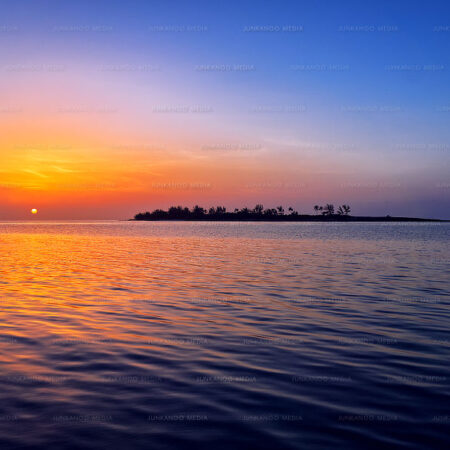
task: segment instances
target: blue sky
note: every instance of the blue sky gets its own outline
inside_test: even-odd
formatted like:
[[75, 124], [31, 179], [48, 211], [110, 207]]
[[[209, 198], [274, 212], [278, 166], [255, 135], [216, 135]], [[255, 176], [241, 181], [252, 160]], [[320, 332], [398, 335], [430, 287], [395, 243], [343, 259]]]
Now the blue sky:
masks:
[[[1, 2], [0, 54], [4, 66], [0, 76], [4, 83], [3, 92], [42, 84], [42, 93], [55, 79], [55, 85], [68, 90], [79, 89], [84, 102], [120, 105], [121, 114], [116, 129], [135, 138], [145, 136], [150, 126], [166, 130], [168, 142], [176, 135], [191, 151], [206, 141], [259, 142], [267, 152], [252, 156], [259, 175], [270, 161], [283, 161], [291, 177], [295, 176], [295, 166], [316, 171], [318, 166], [342, 179], [351, 173], [356, 185], [401, 182], [408, 188], [385, 212], [389, 190], [375, 194], [369, 209], [378, 213], [442, 215], [442, 209], [449, 206], [450, 94], [450, 3], [445, 1], [306, 1], [192, 1], [20, 1]], [[149, 126], [149, 112], [157, 106], [182, 105], [209, 107], [214, 114], [204, 114], [200, 120], [172, 115], [156, 119]], [[6, 68], [25, 64], [60, 64], [68, 67], [66, 80], [48, 71], [36, 74]], [[363, 200], [354, 194], [360, 213], [368, 213]], [[297, 199], [300, 207], [306, 207], [309, 196]], [[236, 203], [253, 199], [240, 193]]]

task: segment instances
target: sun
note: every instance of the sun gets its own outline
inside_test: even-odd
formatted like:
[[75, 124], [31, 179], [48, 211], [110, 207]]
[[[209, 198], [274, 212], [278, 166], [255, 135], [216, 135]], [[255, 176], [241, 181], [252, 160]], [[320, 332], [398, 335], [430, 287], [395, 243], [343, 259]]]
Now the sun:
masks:
[[33, 214], [37, 214], [38, 210], [37, 212], [37, 209], [33, 208], [32, 210], [31, 208], [31, 213]]

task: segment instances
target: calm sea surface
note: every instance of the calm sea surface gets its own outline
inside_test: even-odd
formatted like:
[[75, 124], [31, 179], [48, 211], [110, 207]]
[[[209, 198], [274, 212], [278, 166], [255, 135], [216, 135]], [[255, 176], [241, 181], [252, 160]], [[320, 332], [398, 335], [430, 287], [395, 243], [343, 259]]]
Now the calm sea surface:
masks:
[[0, 449], [188, 449], [427, 448], [449, 448], [450, 433], [450, 224], [195, 223], [71, 222], [1, 222], [0, 231]]

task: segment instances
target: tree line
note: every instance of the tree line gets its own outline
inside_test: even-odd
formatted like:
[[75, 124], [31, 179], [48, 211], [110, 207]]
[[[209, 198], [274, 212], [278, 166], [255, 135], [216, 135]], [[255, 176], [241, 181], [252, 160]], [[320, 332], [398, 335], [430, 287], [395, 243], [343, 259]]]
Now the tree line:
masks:
[[[227, 208], [223, 206], [212, 207], [206, 209], [197, 205], [190, 209], [188, 207], [176, 206], [172, 206], [167, 210], [157, 209], [152, 212], [139, 213], [135, 215], [134, 220], [200, 220], [204, 219], [209, 220], [279, 220], [290, 219], [294, 220], [301, 217], [311, 217], [308, 215], [302, 215], [291, 207], [288, 207], [286, 211], [282, 205], [275, 208], [264, 208], [262, 204], [258, 204], [252, 209], [245, 207], [241, 209], [236, 208], [233, 212], [227, 211]], [[336, 211], [333, 204], [327, 204], [324, 206], [314, 205], [315, 216], [320, 215], [327, 218], [338, 217], [342, 218], [350, 216], [351, 209], [349, 205], [344, 204], [338, 207]]]
[[325, 206], [321, 206], [317, 205], [314, 206], [314, 210], [316, 214], [320, 212], [322, 215], [327, 216], [332, 216], [337, 214], [339, 216], [349, 216], [350, 214], [351, 209], [349, 205], [345, 204], [342, 205], [338, 207], [336, 214], [335, 212], [335, 208], [333, 204], [326, 204]]

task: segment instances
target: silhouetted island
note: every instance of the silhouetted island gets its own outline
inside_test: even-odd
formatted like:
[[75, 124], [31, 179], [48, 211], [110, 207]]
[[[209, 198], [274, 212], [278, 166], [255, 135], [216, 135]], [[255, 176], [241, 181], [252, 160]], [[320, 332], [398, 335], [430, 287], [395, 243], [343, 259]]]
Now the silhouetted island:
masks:
[[314, 215], [300, 214], [291, 207], [288, 208], [286, 213], [284, 208], [280, 206], [273, 208], [264, 209], [263, 205], [258, 204], [252, 209], [245, 207], [240, 210], [236, 208], [233, 212], [228, 212], [226, 208], [222, 206], [212, 207], [208, 209], [203, 208], [197, 205], [190, 209], [188, 207], [176, 206], [169, 207], [168, 211], [157, 209], [152, 212], [139, 213], [131, 220], [142, 221], [165, 221], [169, 220], [188, 221], [292, 221], [296, 222], [303, 221], [326, 222], [332, 221], [353, 222], [359, 221], [372, 222], [400, 221], [405, 222], [445, 222], [445, 220], [416, 218], [383, 216], [381, 217], [359, 216], [350, 216], [351, 209], [349, 205], [340, 205], [336, 211], [333, 204], [327, 204], [324, 206], [314, 205]]

